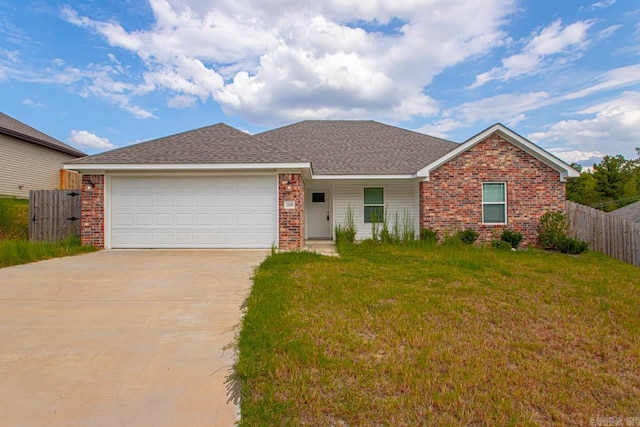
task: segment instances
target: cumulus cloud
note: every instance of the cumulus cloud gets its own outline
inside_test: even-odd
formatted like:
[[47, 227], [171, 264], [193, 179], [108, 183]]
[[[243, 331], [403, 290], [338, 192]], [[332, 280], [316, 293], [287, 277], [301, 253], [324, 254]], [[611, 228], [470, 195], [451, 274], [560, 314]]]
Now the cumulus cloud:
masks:
[[493, 80], [501, 80], [505, 81], [525, 75], [540, 72], [546, 65], [546, 59], [564, 54], [572, 55], [584, 48], [587, 42], [587, 30], [593, 25], [594, 21], [579, 21], [566, 26], [559, 19], [548, 26], [530, 36], [524, 46], [521, 52], [503, 59], [502, 66], [477, 75], [474, 83], [468, 87], [473, 89], [481, 86]]
[[[68, 22], [101, 35], [109, 45], [127, 50], [137, 55], [145, 68], [141, 81], [126, 80], [139, 86], [139, 92], [166, 91], [169, 105], [175, 108], [191, 107], [197, 98], [201, 103], [213, 98], [227, 113], [241, 116], [257, 122], [270, 123], [308, 118], [388, 118], [399, 120], [428, 116], [438, 111], [438, 104], [424, 92], [424, 87], [445, 69], [501, 45], [506, 36], [501, 27], [516, 7], [516, 0], [459, 1], [399, 2], [392, 0], [335, 0], [307, 3], [291, 0], [272, 2], [222, 0], [214, 4], [193, 0], [148, 0], [155, 19], [150, 29], [128, 30], [116, 21], [102, 22], [80, 14], [70, 7], [63, 8], [61, 14]], [[135, 105], [133, 99], [138, 93], [133, 89], [121, 95], [129, 97], [129, 105]], [[393, 31], [381, 31], [384, 25], [393, 27]]]
[[96, 134], [85, 130], [72, 130], [66, 141], [77, 147], [82, 148], [102, 150], [108, 150], [118, 148], [108, 140], [110, 139], [97, 136]]
[[634, 91], [627, 91], [617, 98], [591, 106], [576, 113], [586, 118], [579, 120], [575, 119], [559, 121], [549, 126], [547, 130], [530, 134], [529, 138], [533, 141], [550, 145], [555, 142], [561, 142], [563, 146], [553, 148], [558, 152], [572, 153], [577, 150], [584, 156], [594, 157], [594, 153], [600, 153], [605, 152], [621, 154], [629, 158], [635, 158], [635, 153], [632, 147], [636, 147], [640, 138], [640, 92]]

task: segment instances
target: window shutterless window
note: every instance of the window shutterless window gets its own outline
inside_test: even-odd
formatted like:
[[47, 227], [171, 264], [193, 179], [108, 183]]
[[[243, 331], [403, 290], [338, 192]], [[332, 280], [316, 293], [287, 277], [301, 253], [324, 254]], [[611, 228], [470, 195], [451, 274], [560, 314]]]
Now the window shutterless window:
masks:
[[365, 223], [382, 222], [384, 218], [384, 195], [383, 188], [364, 188], [364, 217]]
[[506, 183], [502, 182], [492, 182], [490, 183], [483, 183], [483, 197], [482, 201], [483, 205], [483, 223], [488, 224], [507, 224], [507, 216]]

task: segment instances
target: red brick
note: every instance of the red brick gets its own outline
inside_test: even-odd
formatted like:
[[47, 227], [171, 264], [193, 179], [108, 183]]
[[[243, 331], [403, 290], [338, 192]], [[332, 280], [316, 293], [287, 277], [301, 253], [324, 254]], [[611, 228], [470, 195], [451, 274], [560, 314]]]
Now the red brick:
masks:
[[[492, 241], [494, 232], [500, 233], [502, 229], [507, 228], [524, 233], [523, 246], [537, 243], [537, 226], [541, 215], [548, 210], [564, 210], [566, 195], [566, 184], [560, 181], [559, 173], [497, 135], [492, 135], [430, 173], [430, 180], [420, 183], [420, 227], [437, 229], [441, 235], [447, 233], [452, 234], [459, 230], [470, 228], [480, 232], [479, 243]], [[482, 186], [482, 182], [507, 182], [507, 225], [482, 225]]]

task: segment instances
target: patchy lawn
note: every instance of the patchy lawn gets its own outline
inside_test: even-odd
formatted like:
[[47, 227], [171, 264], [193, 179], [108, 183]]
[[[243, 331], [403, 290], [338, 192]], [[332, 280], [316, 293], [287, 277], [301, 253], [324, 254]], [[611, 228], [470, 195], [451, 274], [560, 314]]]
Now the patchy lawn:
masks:
[[428, 246], [401, 247], [361, 245], [343, 247], [341, 259], [306, 253], [286, 253], [269, 257], [257, 270], [239, 340], [239, 359], [236, 367], [242, 386], [242, 425], [368, 425], [401, 426], [426, 425], [588, 425], [598, 417], [640, 417], [640, 269], [593, 253], [575, 257], [539, 251], [502, 251], [488, 248]]

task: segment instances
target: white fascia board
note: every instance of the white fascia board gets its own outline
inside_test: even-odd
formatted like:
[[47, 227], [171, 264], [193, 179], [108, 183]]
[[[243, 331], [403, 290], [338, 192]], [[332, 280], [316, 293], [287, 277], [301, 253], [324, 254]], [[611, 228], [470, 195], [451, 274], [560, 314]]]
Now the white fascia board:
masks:
[[63, 164], [64, 169], [80, 171], [86, 170], [121, 171], [201, 171], [246, 170], [258, 170], [289, 169], [302, 169], [311, 167], [310, 163], [229, 163], [227, 164]]
[[521, 149], [555, 170], [559, 172], [561, 181], [566, 181], [567, 178], [572, 178], [579, 177], [580, 173], [566, 163], [547, 151], [543, 149], [514, 132], [503, 125], [498, 123], [490, 127], [461, 144], [456, 148], [423, 168], [417, 172], [417, 176], [429, 180], [429, 172], [449, 161], [488, 137], [493, 133], [497, 133], [508, 142]]
[[361, 180], [384, 179], [412, 179], [416, 178], [416, 175], [313, 175], [311, 179], [318, 180]]

